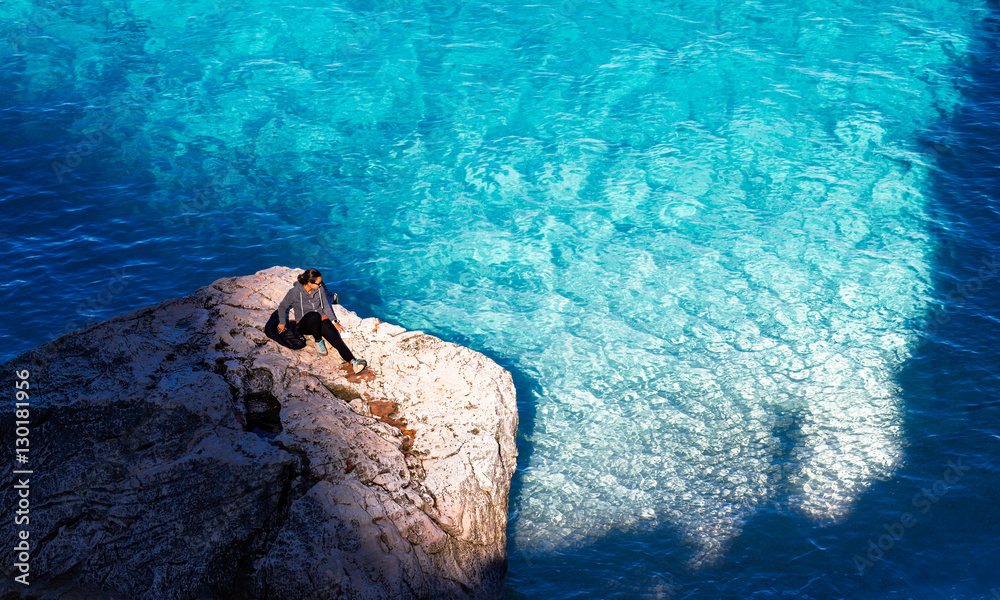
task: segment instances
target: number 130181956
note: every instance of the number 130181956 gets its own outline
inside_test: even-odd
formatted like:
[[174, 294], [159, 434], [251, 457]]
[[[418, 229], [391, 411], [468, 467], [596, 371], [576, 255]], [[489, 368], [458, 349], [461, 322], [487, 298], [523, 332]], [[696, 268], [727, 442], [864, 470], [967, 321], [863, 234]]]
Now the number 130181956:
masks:
[[29, 391], [31, 386], [29, 379], [31, 374], [27, 369], [15, 372], [16, 377], [15, 386], [16, 390], [15, 417], [16, 435], [15, 439], [16, 461], [21, 464], [27, 463], [29, 447], [30, 405], [31, 396]]

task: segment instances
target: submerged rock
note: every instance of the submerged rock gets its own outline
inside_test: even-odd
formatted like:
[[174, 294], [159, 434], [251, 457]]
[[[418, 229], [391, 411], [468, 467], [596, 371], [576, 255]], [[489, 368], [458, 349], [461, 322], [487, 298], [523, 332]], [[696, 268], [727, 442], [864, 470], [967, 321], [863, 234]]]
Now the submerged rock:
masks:
[[[346, 340], [356, 355], [368, 360], [371, 373], [356, 376], [342, 366], [335, 350], [323, 358], [310, 348], [292, 351], [264, 337], [263, 326], [299, 271], [276, 267], [249, 276], [221, 279], [191, 295], [130, 312], [65, 336], [3, 365], [4, 389], [13, 390], [16, 371], [30, 371], [30, 450], [21, 468], [30, 470], [30, 524], [4, 526], [8, 542], [27, 529], [31, 546], [29, 587], [5, 577], [2, 597], [172, 599], [235, 598], [255, 599], [500, 598], [503, 590], [508, 491], [515, 464], [516, 401], [510, 374], [483, 355], [458, 345], [333, 307], [352, 335]], [[0, 493], [3, 506], [16, 507], [18, 494], [9, 480]], [[13, 425], [2, 429], [4, 453], [15, 447]], [[0, 553], [8, 568], [17, 561], [11, 542]]]

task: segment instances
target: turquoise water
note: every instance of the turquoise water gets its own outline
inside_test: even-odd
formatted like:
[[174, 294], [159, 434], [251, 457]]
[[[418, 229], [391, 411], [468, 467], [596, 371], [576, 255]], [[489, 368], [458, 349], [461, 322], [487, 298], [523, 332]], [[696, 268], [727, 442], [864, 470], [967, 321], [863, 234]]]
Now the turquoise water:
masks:
[[[66, 4], [7, 0], [0, 5], [4, 236], [3, 310], [19, 318], [1, 333], [4, 360], [84, 323], [272, 265], [315, 266], [348, 307], [471, 346], [511, 369], [519, 386], [521, 454], [510, 505], [508, 594], [513, 598], [837, 597], [987, 597], [998, 583], [961, 567], [979, 542], [955, 551], [953, 534], [926, 526], [924, 537], [860, 572], [853, 560], [920, 486], [933, 484], [956, 451], [934, 447], [933, 385], [912, 374], [947, 283], [968, 281], [950, 246], [971, 247], [942, 206], [947, 144], [928, 135], [966, 114], [973, 59], [982, 55], [991, 8], [975, 0], [875, 2], [542, 2], [537, 4], [374, 1], [292, 5], [271, 1], [76, 0]], [[955, 562], [930, 583], [921, 561]], [[994, 403], [985, 437], [999, 439]], [[44, 291], [50, 301], [29, 302], [28, 291]], [[989, 248], [994, 235], [974, 227]]]

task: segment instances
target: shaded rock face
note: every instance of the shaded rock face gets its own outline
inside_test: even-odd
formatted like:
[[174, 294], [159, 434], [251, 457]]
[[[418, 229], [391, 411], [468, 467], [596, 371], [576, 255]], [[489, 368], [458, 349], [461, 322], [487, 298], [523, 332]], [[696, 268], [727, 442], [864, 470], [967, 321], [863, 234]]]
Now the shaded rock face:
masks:
[[[3, 389], [14, 390], [14, 372], [29, 369], [32, 383], [30, 456], [31, 482], [29, 588], [6, 577], [0, 585], [2, 598], [255, 599], [501, 598], [506, 565], [505, 534], [509, 485], [515, 465], [516, 399], [510, 374], [478, 352], [334, 307], [352, 337], [345, 339], [355, 354], [368, 360], [371, 372], [353, 375], [334, 350], [322, 358], [310, 346], [294, 352], [264, 337], [263, 325], [300, 271], [276, 267], [249, 276], [219, 280], [189, 296], [130, 312], [62, 338], [2, 365]], [[4, 458], [13, 462], [14, 430], [12, 421], [1, 431]], [[0, 490], [2, 506], [16, 507], [17, 495], [9, 479]], [[0, 545], [3, 565], [14, 564], [13, 542]], [[15, 541], [17, 527], [7, 518], [3, 539]]]

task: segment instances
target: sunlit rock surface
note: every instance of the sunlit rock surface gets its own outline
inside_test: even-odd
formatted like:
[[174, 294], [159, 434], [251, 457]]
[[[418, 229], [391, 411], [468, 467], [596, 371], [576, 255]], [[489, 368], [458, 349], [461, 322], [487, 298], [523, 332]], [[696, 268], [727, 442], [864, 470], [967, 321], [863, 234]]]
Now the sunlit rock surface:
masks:
[[[70, 591], [88, 598], [180, 599], [189, 598], [500, 598], [506, 566], [505, 541], [509, 484], [515, 465], [516, 404], [511, 375], [478, 352], [335, 307], [355, 354], [368, 360], [371, 372], [356, 376], [343, 367], [335, 351], [322, 358], [310, 346], [294, 352], [266, 338], [261, 328], [300, 271], [276, 267], [249, 276], [221, 279], [191, 295], [121, 315], [55, 341], [2, 365], [5, 380], [26, 368], [37, 385], [31, 411], [31, 587], [25, 588], [5, 577], [3, 597], [52, 597]], [[5, 482], [1, 502], [15, 507], [15, 490]], [[13, 448], [13, 427], [3, 427], [3, 449]], [[10, 543], [1, 552], [6, 565], [15, 563]]]

